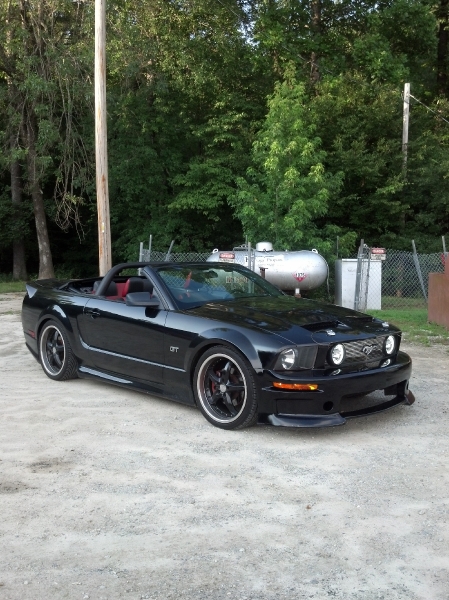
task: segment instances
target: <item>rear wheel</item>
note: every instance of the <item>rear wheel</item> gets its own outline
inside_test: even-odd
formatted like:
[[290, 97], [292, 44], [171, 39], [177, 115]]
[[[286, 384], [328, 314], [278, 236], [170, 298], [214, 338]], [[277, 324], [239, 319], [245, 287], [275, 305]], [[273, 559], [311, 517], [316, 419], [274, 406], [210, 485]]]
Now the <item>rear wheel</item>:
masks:
[[224, 346], [217, 346], [210, 349], [202, 355], [196, 367], [194, 375], [194, 391], [197, 404], [207, 420], [216, 426], [225, 429], [237, 429], [252, 426], [257, 422], [257, 390], [251, 368], [240, 355]]
[[52, 320], [45, 323], [39, 337], [39, 354], [41, 365], [46, 375], [52, 379], [61, 381], [71, 379], [77, 377], [77, 362], [70, 345], [67, 334], [62, 326], [55, 321]]

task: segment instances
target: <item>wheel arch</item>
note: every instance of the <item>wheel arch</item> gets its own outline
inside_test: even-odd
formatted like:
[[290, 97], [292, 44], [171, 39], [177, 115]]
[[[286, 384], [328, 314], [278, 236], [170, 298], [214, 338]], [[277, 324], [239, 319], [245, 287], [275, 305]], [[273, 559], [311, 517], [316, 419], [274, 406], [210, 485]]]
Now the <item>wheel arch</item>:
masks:
[[54, 305], [49, 308], [46, 308], [39, 318], [38, 321], [36, 335], [36, 339], [39, 340], [42, 329], [47, 322], [51, 320], [57, 321], [59, 323], [64, 327], [67, 333], [70, 337], [73, 336], [73, 329], [70, 320], [61, 307], [57, 305]]
[[[186, 369], [189, 374], [190, 384], [193, 385], [193, 378], [195, 369], [202, 355], [211, 348], [217, 346], [224, 346], [236, 352], [246, 360], [257, 374], [263, 373], [263, 367], [256, 349], [246, 336], [237, 331], [229, 331], [229, 335], [223, 335], [217, 336], [217, 330], [210, 330], [212, 331], [202, 333], [202, 341], [190, 349], [192, 351], [187, 355], [188, 364]], [[220, 332], [222, 335], [224, 332]]]

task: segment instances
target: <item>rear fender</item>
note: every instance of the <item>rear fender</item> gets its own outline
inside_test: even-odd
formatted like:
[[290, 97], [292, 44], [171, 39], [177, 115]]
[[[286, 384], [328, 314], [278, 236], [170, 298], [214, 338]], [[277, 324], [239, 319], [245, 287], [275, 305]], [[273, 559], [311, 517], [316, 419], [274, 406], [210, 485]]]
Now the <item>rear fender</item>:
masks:
[[36, 335], [38, 340], [40, 335], [41, 330], [44, 325], [48, 320], [53, 319], [57, 321], [63, 325], [66, 331], [72, 336], [74, 334], [72, 325], [67, 315], [59, 305], [53, 305], [44, 309], [46, 310], [42, 312], [38, 320], [38, 325]]

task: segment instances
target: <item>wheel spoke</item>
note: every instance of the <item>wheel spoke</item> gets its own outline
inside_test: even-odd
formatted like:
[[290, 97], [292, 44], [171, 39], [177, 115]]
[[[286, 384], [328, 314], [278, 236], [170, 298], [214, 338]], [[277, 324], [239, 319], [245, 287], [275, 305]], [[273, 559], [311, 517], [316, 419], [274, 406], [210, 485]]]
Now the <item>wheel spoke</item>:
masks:
[[219, 384], [220, 382], [220, 377], [212, 370], [214, 369], [209, 369], [207, 372], [206, 377], [213, 381], [215, 384]]
[[226, 406], [231, 414], [231, 416], [235, 416], [237, 413], [237, 411], [234, 405], [233, 404], [231, 399], [228, 393], [226, 393], [223, 395], [223, 399]]
[[221, 393], [219, 391], [215, 391], [212, 395], [209, 400], [208, 399], [210, 405], [216, 406], [217, 403], [222, 397]]
[[221, 375], [220, 382], [227, 385], [229, 381], [231, 366], [231, 362], [227, 361], [226, 365], [224, 367], [221, 371]]
[[245, 390], [245, 386], [242, 384], [236, 384], [228, 383], [227, 386], [227, 391], [228, 393], [244, 391]]
[[63, 363], [63, 362], [57, 353], [56, 355], [55, 353], [54, 357], [54, 361], [58, 367], [61, 367]]

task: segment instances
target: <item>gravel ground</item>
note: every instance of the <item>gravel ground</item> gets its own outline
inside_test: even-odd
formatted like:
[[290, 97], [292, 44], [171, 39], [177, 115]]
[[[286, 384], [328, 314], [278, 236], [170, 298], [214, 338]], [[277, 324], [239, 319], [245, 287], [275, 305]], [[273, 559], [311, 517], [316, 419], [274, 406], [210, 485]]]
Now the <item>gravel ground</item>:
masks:
[[449, 600], [449, 506], [448, 483], [449, 449], [449, 355], [446, 348], [406, 347], [414, 359], [414, 374], [411, 385], [417, 399], [412, 407], [401, 406], [379, 415], [349, 421], [345, 427], [319, 430], [292, 430], [260, 426], [239, 432], [224, 432], [208, 424], [196, 409], [84, 379], [59, 384], [48, 379], [25, 348], [20, 321], [20, 295], [0, 295], [1, 420], [0, 425], [0, 598], [15, 600], [65, 599], [158, 599], [265, 600], [307, 598], [438, 600]]

